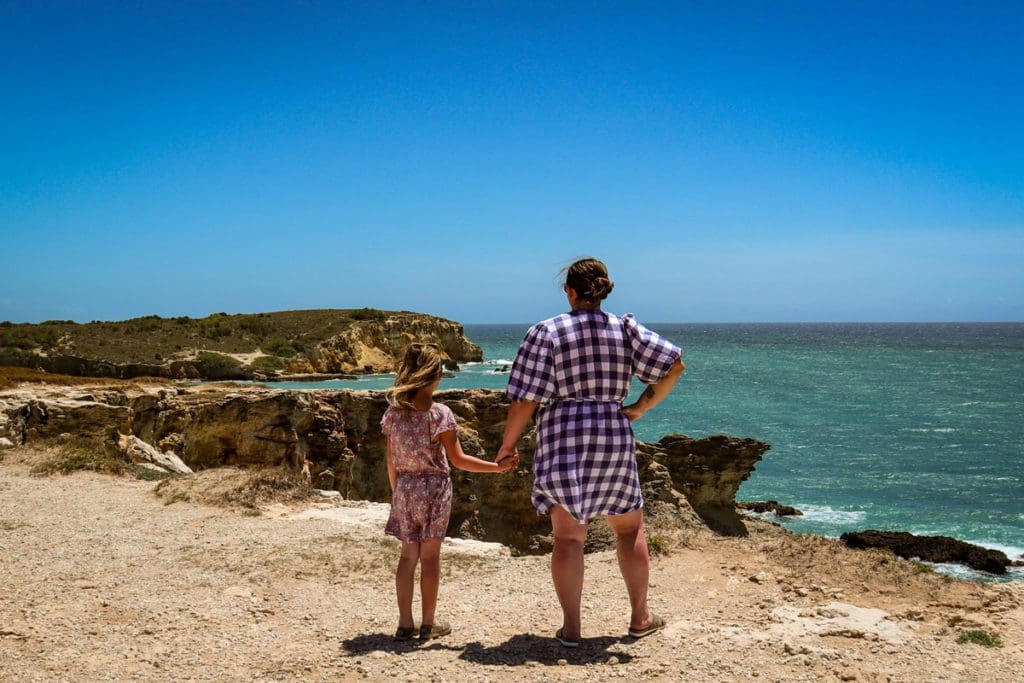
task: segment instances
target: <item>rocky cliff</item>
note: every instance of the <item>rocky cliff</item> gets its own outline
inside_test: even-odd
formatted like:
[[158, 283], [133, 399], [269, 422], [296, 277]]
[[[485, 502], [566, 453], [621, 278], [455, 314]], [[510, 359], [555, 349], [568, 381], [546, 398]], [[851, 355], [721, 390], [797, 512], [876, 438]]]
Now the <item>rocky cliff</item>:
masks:
[[199, 319], [151, 316], [127, 321], [78, 324], [71, 321], [51, 321], [40, 325], [0, 323], [0, 365], [40, 368], [49, 372], [80, 376], [127, 378], [147, 376], [181, 379], [264, 379], [292, 373], [354, 373], [391, 371], [411, 341], [438, 343], [451, 364], [482, 360], [481, 349], [465, 337], [460, 323], [424, 314], [360, 309], [356, 310], [319, 310], [230, 315], [221, 313]]
[[[385, 442], [378, 425], [387, 404], [381, 392], [339, 390], [304, 392], [210, 385], [190, 388], [157, 387], [136, 389], [35, 387], [0, 392], [0, 435], [17, 444], [69, 434], [71, 438], [110, 442], [122, 434], [134, 435], [163, 451], [175, 453], [193, 470], [220, 466], [285, 465], [308, 468], [316, 487], [336, 489], [349, 499], [388, 501], [390, 496], [385, 464]], [[637, 456], [648, 511], [687, 526], [706, 524], [721, 533], [742, 534], [746, 530], [735, 509], [735, 492], [770, 446], [760, 441], [724, 436], [695, 439], [676, 433], [656, 443], [639, 443]], [[521, 552], [542, 552], [550, 549], [549, 523], [536, 515], [531, 503], [533, 440], [528, 434], [520, 450], [523, 464], [517, 471], [501, 476], [453, 472], [455, 495], [450, 534], [501, 542]], [[490, 460], [497, 451], [503, 433], [507, 401], [502, 393], [487, 390], [441, 391], [437, 397], [452, 408], [459, 420], [461, 441], [466, 452]]]

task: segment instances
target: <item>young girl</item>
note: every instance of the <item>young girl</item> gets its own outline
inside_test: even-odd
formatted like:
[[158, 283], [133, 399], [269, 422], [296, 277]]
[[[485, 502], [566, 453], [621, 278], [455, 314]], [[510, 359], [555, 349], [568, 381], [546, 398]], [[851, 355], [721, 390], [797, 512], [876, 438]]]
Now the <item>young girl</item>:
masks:
[[399, 623], [394, 638], [401, 641], [412, 638], [416, 630], [412, 614], [415, 567], [420, 563], [421, 575], [422, 620], [418, 635], [421, 640], [440, 637], [451, 632], [450, 624], [434, 620], [439, 581], [441, 544], [449, 522], [452, 498], [452, 487], [447, 459], [457, 468], [472, 472], [505, 472], [518, 465], [518, 456], [505, 457], [500, 463], [486, 461], [464, 454], [457, 436], [454, 414], [447, 406], [433, 401], [433, 394], [442, 377], [443, 369], [441, 350], [434, 344], [411, 344], [400, 364], [394, 386], [388, 393], [389, 406], [381, 422], [382, 431], [387, 438], [387, 465], [392, 494], [392, 509], [385, 531], [402, 541], [402, 551], [396, 573], [396, 589], [399, 612]]

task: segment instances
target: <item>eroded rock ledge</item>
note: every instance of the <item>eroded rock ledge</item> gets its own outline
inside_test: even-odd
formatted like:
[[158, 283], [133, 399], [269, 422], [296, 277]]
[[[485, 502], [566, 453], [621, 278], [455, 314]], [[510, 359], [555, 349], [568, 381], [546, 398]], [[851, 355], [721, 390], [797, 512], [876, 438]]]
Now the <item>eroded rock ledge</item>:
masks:
[[[345, 498], [384, 502], [390, 499], [385, 462], [386, 444], [378, 426], [387, 404], [382, 391], [293, 391], [205, 384], [199, 387], [112, 389], [34, 387], [0, 393], [0, 435], [17, 444], [64, 435], [106, 443], [131, 434], [162, 451], [173, 453], [194, 470], [222, 466], [288, 465], [308, 468], [315, 486], [338, 490]], [[764, 442], [721, 435], [698, 439], [675, 433], [655, 443], [638, 443], [638, 461], [648, 512], [673, 518], [680, 526], [709, 526], [720, 533], [743, 534], [746, 528], [736, 511], [735, 493], [770, 446]], [[450, 534], [501, 542], [520, 552], [546, 552], [550, 547], [548, 522], [537, 516], [530, 501], [533, 436], [528, 434], [521, 449], [522, 465], [518, 471], [500, 476], [453, 471], [455, 494]], [[450, 406], [458, 418], [465, 452], [489, 459], [497, 452], [503, 434], [507, 400], [503, 393], [487, 390], [440, 391], [438, 399]]]

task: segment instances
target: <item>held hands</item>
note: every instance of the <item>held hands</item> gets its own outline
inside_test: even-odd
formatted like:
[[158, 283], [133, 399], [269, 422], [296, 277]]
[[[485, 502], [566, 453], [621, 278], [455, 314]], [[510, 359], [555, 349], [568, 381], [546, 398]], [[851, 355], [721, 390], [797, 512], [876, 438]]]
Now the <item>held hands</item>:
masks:
[[520, 460], [518, 452], [515, 447], [508, 447], [502, 446], [499, 450], [495, 461], [499, 468], [499, 472], [507, 472], [518, 467]]

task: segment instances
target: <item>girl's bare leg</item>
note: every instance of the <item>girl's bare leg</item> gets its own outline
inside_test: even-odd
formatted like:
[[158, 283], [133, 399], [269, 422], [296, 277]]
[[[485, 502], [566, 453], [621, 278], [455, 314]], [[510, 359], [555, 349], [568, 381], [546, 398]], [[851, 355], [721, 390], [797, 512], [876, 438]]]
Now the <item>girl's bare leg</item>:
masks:
[[414, 589], [414, 581], [416, 566], [420, 556], [420, 544], [403, 542], [401, 555], [396, 572], [395, 580], [397, 600], [399, 611], [399, 627], [412, 628], [414, 624], [412, 613], [412, 605]]
[[626, 584], [631, 606], [631, 614], [630, 627], [641, 629], [651, 625], [652, 618], [648, 608], [649, 562], [649, 555], [643, 523], [643, 511], [641, 509], [622, 515], [610, 516], [606, 518], [616, 536], [617, 554], [620, 571]]
[[421, 570], [420, 585], [422, 604], [422, 625], [434, 625], [440, 574], [440, 554], [442, 539], [427, 539], [420, 543], [420, 566]]
[[568, 639], [578, 639], [581, 634], [581, 605], [584, 570], [584, 555], [583, 548], [589, 525], [582, 524], [571, 516], [564, 508], [557, 506], [551, 509], [551, 516], [554, 545], [551, 561], [551, 570], [555, 591], [563, 611], [562, 635]]

